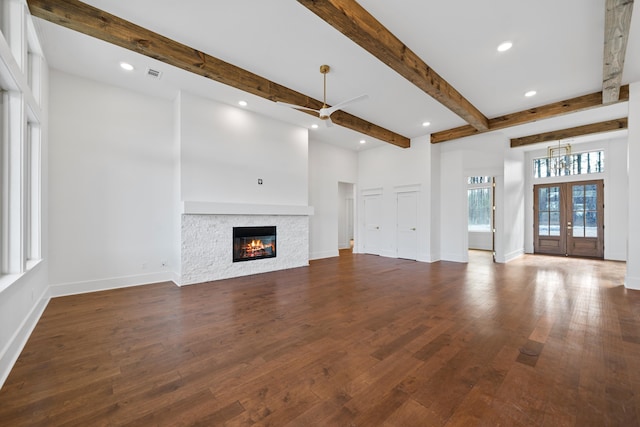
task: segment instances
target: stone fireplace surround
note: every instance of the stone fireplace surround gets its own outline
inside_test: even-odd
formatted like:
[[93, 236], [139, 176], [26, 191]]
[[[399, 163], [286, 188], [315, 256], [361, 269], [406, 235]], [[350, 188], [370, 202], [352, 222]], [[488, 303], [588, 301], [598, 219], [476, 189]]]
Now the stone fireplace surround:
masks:
[[[309, 216], [313, 214], [313, 208], [308, 206], [243, 204], [204, 202], [183, 202], [181, 221], [181, 267], [180, 286], [304, 266], [309, 264]], [[234, 263], [232, 253], [232, 228], [242, 226], [277, 226], [277, 257], [248, 262]]]

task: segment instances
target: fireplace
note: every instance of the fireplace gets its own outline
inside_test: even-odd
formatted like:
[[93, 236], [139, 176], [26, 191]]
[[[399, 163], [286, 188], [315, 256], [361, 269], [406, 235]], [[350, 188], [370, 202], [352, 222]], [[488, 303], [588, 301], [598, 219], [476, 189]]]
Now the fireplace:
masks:
[[233, 227], [233, 262], [249, 261], [253, 260], [276, 257], [276, 226], [253, 226], [251, 227]]

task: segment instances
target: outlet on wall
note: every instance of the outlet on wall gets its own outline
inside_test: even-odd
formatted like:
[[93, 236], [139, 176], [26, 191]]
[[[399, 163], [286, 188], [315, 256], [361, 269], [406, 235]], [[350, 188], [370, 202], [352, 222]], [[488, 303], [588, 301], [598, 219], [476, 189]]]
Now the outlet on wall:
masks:
[[168, 266], [168, 262], [165, 260], [166, 261], [161, 261], [161, 265], [162, 267], [166, 267]]

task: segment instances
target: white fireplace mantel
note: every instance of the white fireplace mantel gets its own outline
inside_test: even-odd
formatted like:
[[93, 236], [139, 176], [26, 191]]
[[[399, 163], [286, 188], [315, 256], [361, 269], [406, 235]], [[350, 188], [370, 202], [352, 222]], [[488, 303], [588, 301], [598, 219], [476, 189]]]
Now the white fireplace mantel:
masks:
[[300, 216], [310, 216], [314, 214], [314, 208], [311, 206], [297, 205], [277, 205], [255, 204], [229, 203], [209, 202], [187, 201], [182, 201], [182, 214], [193, 215], [273, 215]]

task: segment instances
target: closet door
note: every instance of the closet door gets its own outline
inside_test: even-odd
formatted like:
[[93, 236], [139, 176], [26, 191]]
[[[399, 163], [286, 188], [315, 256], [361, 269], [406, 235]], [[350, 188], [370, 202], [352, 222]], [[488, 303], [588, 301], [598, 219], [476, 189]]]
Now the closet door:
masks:
[[364, 227], [365, 231], [364, 242], [364, 249], [365, 253], [380, 255], [381, 251], [381, 222], [382, 200], [381, 195], [364, 196]]
[[397, 257], [406, 259], [417, 260], [417, 192], [406, 192], [404, 193], [397, 193]]

